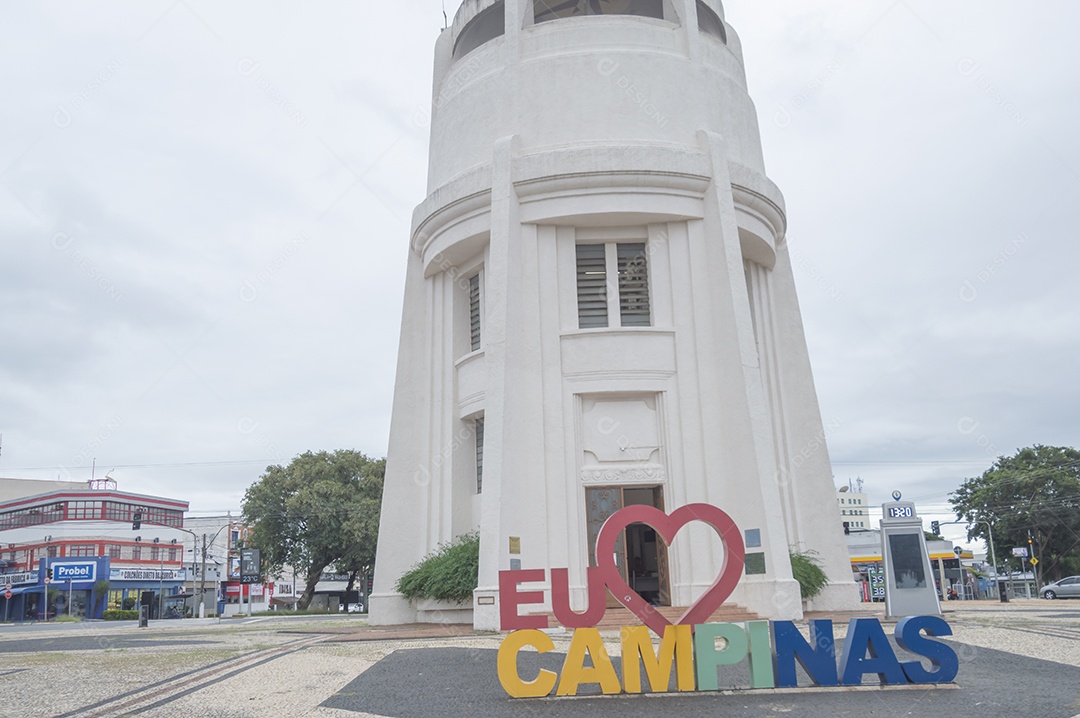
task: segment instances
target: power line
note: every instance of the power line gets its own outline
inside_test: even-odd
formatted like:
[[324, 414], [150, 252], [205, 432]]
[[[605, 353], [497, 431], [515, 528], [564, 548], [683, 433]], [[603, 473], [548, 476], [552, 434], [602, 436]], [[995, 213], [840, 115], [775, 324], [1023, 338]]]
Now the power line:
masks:
[[[249, 460], [210, 461], [194, 462], [164, 463], [130, 464], [113, 464], [113, 468], [176, 468], [204, 466], [242, 465], [267, 464], [267, 459]], [[27, 467], [8, 467], [3, 471], [43, 471], [66, 470], [80, 470], [92, 468], [87, 466], [61, 466]]]

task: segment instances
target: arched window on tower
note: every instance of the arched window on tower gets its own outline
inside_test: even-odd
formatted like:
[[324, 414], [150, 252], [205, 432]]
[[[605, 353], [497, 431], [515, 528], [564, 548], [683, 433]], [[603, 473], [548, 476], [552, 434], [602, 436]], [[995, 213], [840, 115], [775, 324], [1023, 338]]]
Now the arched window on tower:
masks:
[[705, 34], [715, 37], [725, 44], [727, 43], [726, 27], [723, 21], [706, 3], [701, 0], [697, 0], [697, 12], [699, 29]]
[[590, 15], [628, 15], [664, 19], [664, 0], [534, 0], [534, 23], [557, 19]]
[[485, 9], [465, 25], [455, 43], [453, 54], [455, 60], [460, 58], [490, 41], [503, 35], [505, 31], [505, 9], [504, 2], [500, 1]]

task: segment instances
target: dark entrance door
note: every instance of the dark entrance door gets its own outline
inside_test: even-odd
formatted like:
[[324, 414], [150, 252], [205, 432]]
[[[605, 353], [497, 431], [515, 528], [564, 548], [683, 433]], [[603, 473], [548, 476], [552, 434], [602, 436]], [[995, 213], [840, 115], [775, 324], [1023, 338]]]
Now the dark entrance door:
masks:
[[[655, 530], [643, 524], [632, 524], [623, 531], [616, 543], [615, 561], [625, 581], [647, 601], [659, 606], [671, 605], [670, 595], [667, 547], [657, 536]], [[631, 505], [647, 505], [664, 510], [662, 487], [643, 487], [632, 486], [626, 487], [586, 488], [587, 519], [590, 565], [596, 566], [595, 543], [601, 527], [608, 517], [623, 507]], [[609, 592], [608, 599], [609, 606], [620, 605]]]

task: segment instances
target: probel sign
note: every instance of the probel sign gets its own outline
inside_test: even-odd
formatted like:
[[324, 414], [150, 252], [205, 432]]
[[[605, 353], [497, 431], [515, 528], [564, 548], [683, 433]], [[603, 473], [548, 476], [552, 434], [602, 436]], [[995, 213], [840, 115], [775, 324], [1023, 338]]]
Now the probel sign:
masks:
[[53, 572], [53, 582], [85, 582], [94, 581], [96, 577], [96, 564], [93, 562], [81, 562], [79, 563], [55, 563], [51, 565]]

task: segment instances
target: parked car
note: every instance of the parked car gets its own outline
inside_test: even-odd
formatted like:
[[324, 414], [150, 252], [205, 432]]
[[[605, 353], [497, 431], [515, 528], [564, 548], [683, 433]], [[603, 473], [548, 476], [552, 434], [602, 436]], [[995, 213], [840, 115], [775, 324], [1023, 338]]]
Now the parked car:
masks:
[[1049, 584], [1042, 589], [1041, 594], [1043, 598], [1052, 600], [1058, 598], [1080, 598], [1080, 576], [1072, 576], [1060, 580], [1054, 583]]

